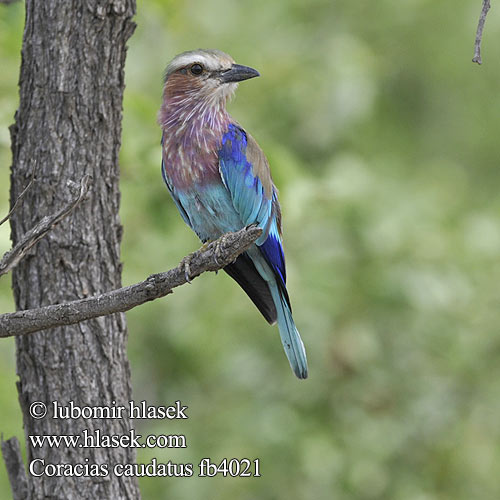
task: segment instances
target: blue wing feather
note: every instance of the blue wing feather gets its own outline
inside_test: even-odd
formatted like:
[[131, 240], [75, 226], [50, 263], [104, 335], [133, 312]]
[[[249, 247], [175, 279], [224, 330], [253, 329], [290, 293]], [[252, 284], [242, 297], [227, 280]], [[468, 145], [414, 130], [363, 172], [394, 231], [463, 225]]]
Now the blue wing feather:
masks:
[[282, 245], [276, 226], [276, 224], [273, 220], [268, 236], [264, 242], [259, 248], [269, 264], [270, 264], [273, 270], [278, 277], [280, 282], [284, 285], [286, 284], [286, 274], [284, 254]]
[[253, 166], [248, 160], [246, 153], [248, 142], [246, 133], [238, 126], [231, 124], [222, 139], [222, 146], [219, 152], [219, 167], [222, 179], [230, 194], [236, 211], [245, 225], [256, 223], [260, 227], [264, 228], [264, 235], [256, 242], [261, 245], [267, 236], [272, 210], [272, 199], [266, 196], [263, 183], [258, 175], [254, 175]]
[[[268, 172], [269, 179], [262, 180], [255, 171], [247, 153], [248, 139], [245, 131], [232, 123], [222, 140], [222, 147], [219, 153], [219, 164], [223, 181], [230, 193], [235, 207], [245, 225], [255, 223], [265, 231], [256, 243], [262, 255], [272, 270], [289, 304], [288, 295], [286, 291], [286, 275], [284, 254], [277, 219], [278, 202], [276, 193]], [[268, 197], [264, 186], [266, 181], [272, 185], [272, 195]]]

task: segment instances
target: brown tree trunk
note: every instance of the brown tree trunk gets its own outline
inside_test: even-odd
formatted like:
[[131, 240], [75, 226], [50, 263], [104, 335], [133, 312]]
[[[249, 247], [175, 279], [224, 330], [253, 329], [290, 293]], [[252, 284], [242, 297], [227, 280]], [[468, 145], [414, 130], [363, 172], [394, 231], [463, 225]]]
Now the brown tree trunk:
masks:
[[[71, 186], [79, 183], [85, 174], [92, 176], [88, 197], [42, 240], [13, 272], [13, 286], [17, 309], [26, 309], [73, 300], [119, 287], [121, 283], [118, 155], [120, 143], [126, 42], [133, 32], [134, 25], [131, 19], [135, 11], [135, 0], [26, 0], [26, 25], [24, 34], [20, 80], [20, 106], [11, 130], [13, 158], [11, 181], [11, 204], [15, 201], [35, 170], [35, 182], [11, 218], [13, 244], [44, 215], [55, 213], [74, 195]], [[130, 448], [33, 447], [27, 435], [80, 435], [85, 428], [92, 434], [97, 428], [105, 435], [128, 434], [131, 426], [125, 412], [122, 419], [52, 419], [51, 401], [66, 405], [71, 401], [80, 406], [126, 405], [131, 398], [129, 366], [126, 355], [126, 324], [124, 314], [116, 314], [17, 338], [17, 363], [19, 398], [23, 413], [28, 465], [35, 459], [43, 459], [43, 464], [108, 464], [108, 477], [71, 476], [67, 477], [28, 476], [29, 499], [103, 499], [140, 498], [136, 478], [117, 477], [111, 472], [114, 463], [134, 463], [135, 451]], [[38, 400], [48, 406], [48, 416], [37, 420], [29, 416], [30, 405]], [[37, 472], [43, 470], [42, 462], [37, 462]]]

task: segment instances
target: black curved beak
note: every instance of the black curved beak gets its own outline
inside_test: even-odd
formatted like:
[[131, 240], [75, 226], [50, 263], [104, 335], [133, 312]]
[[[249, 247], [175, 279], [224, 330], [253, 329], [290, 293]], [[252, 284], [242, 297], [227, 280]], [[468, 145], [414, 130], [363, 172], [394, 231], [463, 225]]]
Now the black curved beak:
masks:
[[233, 64], [230, 70], [223, 72], [220, 76], [221, 81], [224, 83], [234, 82], [238, 82], [252, 78], [260, 76], [259, 72], [253, 68], [237, 64]]

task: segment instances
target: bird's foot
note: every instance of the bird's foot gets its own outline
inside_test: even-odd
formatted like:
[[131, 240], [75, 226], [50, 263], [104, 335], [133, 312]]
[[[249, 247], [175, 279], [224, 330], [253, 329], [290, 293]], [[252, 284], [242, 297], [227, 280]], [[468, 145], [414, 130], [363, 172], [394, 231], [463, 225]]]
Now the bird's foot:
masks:
[[221, 266], [220, 258], [223, 257], [222, 247], [226, 244], [228, 238], [226, 234], [223, 234], [215, 243], [214, 259], [217, 265]]
[[[187, 283], [191, 283], [192, 282], [191, 278], [191, 274], [190, 265], [193, 259], [194, 255], [194, 253], [192, 253], [184, 257], [180, 263], [180, 265], [184, 267], [184, 275]], [[207, 249], [212, 242], [213, 241], [208, 241], [203, 243], [199, 250], [203, 252], [203, 251], [208, 250]]]
[[191, 272], [190, 268], [190, 264], [193, 258], [193, 254], [192, 253], [184, 257], [180, 263], [180, 265], [184, 267], [184, 274], [186, 282], [190, 284], [192, 281], [190, 277]]
[[200, 248], [199, 250], [201, 251], [205, 251], [210, 246], [213, 241], [214, 240], [209, 240], [205, 242], [204, 242]]

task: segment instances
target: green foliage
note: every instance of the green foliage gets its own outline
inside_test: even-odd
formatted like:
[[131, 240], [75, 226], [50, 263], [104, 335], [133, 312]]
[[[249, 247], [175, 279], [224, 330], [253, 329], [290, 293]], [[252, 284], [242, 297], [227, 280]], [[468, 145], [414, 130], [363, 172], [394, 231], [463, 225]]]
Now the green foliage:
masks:
[[[246, 297], [226, 275], [205, 275], [166, 298], [129, 311], [129, 347], [135, 399], [162, 405], [179, 399], [189, 406], [189, 421], [175, 423], [149, 421], [137, 426], [140, 433], [185, 433], [188, 449], [139, 451], [139, 461], [197, 462], [205, 456], [217, 462], [224, 457], [260, 458], [262, 477], [251, 479], [196, 478], [140, 479], [144, 499], [187, 498], [249, 499], [306, 498], [322, 499], [487, 500], [500, 498], [500, 402], [500, 339], [498, 332], [500, 217], [497, 125], [500, 107], [497, 99], [500, 17], [493, 9], [486, 23], [482, 68], [472, 64], [473, 40], [481, 2], [431, 1], [262, 1], [247, 2], [153, 0], [138, 3], [137, 30], [129, 44], [121, 158], [124, 284], [171, 267], [199, 244], [178, 215], [160, 178], [160, 132], [155, 120], [161, 97], [162, 73], [167, 62], [178, 52], [199, 47], [224, 49], [239, 62], [258, 68], [263, 77], [242, 84], [230, 111], [260, 141], [270, 160], [283, 208], [289, 287], [296, 321], [309, 353], [310, 379], [302, 383], [292, 376], [275, 329], [268, 326]], [[0, 140], [1, 212], [8, 211], [9, 126], [14, 112], [23, 18], [22, 5], [0, 6]], [[13, 341], [0, 344], [0, 431], [23, 438], [16, 394]], [[6, 276], [0, 282], [0, 304], [3, 311], [13, 308]], [[0, 228], [0, 250], [9, 248], [7, 227]], [[0, 468], [0, 489], [8, 489], [4, 468]]]

